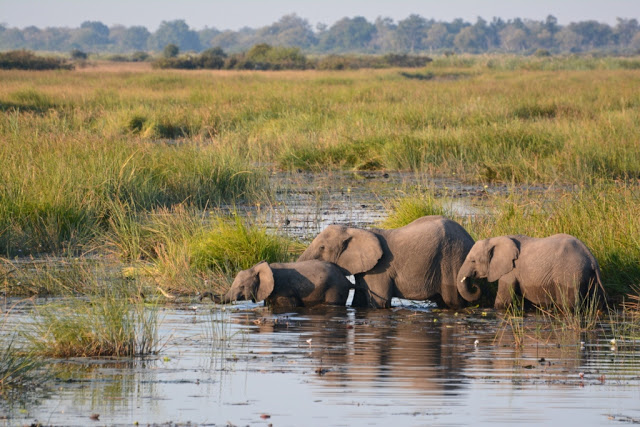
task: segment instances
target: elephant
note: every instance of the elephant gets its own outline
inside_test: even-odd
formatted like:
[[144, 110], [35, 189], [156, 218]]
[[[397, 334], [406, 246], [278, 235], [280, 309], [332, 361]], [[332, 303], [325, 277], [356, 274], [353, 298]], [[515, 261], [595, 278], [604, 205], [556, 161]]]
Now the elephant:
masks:
[[477, 287], [471, 292], [467, 283], [457, 286], [457, 273], [474, 241], [461, 225], [442, 216], [423, 216], [406, 225], [395, 229], [376, 229], [368, 230], [338, 225], [329, 225], [314, 239], [297, 261], [319, 259], [335, 263], [355, 276], [356, 286], [352, 307], [390, 308], [392, 297], [419, 300], [433, 299], [440, 307], [458, 308], [463, 304], [458, 293], [467, 301], [473, 301], [480, 297], [481, 290]]
[[302, 262], [286, 263], [268, 263], [264, 260], [250, 268], [239, 272], [226, 294], [221, 296], [206, 292], [201, 295], [200, 300], [209, 297], [217, 303], [230, 303], [234, 301], [249, 300], [254, 302], [264, 300], [267, 306], [284, 308], [293, 307], [309, 307], [321, 304], [345, 306], [348, 298], [350, 289], [355, 287], [346, 277], [349, 273], [334, 264], [317, 260], [311, 260]]
[[603, 303], [605, 295], [601, 280], [599, 267], [596, 259], [583, 242], [573, 236], [566, 234], [557, 234], [544, 238], [537, 238], [521, 235], [511, 235], [495, 237], [479, 241], [472, 247], [458, 273], [458, 280], [460, 284], [471, 278], [486, 278], [490, 282], [498, 281], [498, 289], [494, 307], [503, 310], [512, 300], [512, 295], [514, 291], [532, 303], [541, 306], [548, 306], [553, 303], [572, 308], [579, 303], [579, 299], [595, 291]]

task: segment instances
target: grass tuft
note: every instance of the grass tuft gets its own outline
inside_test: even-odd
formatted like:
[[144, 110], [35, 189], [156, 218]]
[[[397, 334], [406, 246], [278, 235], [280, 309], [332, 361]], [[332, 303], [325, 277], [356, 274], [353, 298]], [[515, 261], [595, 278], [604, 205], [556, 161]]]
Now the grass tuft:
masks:
[[155, 307], [150, 307], [139, 301], [133, 301], [120, 295], [107, 292], [102, 295], [67, 299], [62, 303], [53, 303], [36, 308], [34, 321], [27, 325], [24, 335], [34, 354], [43, 357], [65, 358], [76, 357], [125, 357], [142, 356], [156, 353], [159, 347], [157, 333], [157, 311]]
[[386, 208], [388, 215], [380, 224], [380, 227], [388, 229], [401, 227], [423, 216], [432, 215], [441, 215], [446, 216], [450, 214], [433, 195], [429, 192], [398, 198], [387, 204]]
[[291, 251], [301, 251], [301, 246], [288, 239], [270, 233], [264, 228], [254, 225], [246, 225], [241, 218], [237, 215], [232, 219], [217, 218], [213, 220], [211, 228], [196, 236], [191, 246], [191, 256], [193, 264], [199, 270], [209, 269], [226, 274], [234, 274], [240, 270], [246, 269], [261, 261], [274, 262], [282, 262], [291, 260]]

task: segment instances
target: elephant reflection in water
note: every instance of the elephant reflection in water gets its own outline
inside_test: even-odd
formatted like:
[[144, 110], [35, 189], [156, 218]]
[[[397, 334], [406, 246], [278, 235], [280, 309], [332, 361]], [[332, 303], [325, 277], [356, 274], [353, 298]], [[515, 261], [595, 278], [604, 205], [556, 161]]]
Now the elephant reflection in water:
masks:
[[[475, 377], [484, 378], [499, 372], [499, 379], [520, 380], [525, 376], [534, 380], [538, 376], [557, 375], [566, 381], [567, 373], [585, 365], [586, 359], [597, 356], [579, 348], [580, 341], [590, 342], [590, 338], [574, 331], [543, 330], [535, 329], [534, 324], [539, 324], [539, 318], [525, 327], [524, 343], [520, 346], [506, 323], [500, 319], [484, 322], [468, 322], [450, 313], [441, 316], [433, 313], [412, 313], [408, 311], [366, 310], [349, 310], [342, 307], [331, 307], [331, 309], [315, 310], [300, 309], [300, 316], [309, 318], [286, 326], [273, 322], [264, 322], [259, 327], [260, 333], [285, 333], [302, 334], [300, 348], [309, 353], [313, 359], [312, 365], [319, 381], [333, 387], [378, 387], [382, 383], [390, 383], [394, 386], [438, 395], [456, 393], [465, 387], [465, 380]], [[512, 371], [512, 377], [504, 375]]]
[[[322, 375], [322, 380], [334, 386], [347, 387], [354, 384], [375, 386], [381, 381], [393, 380], [402, 387], [440, 393], [458, 389], [463, 381], [462, 371], [465, 365], [466, 353], [473, 350], [473, 340], [469, 341], [467, 327], [463, 324], [452, 322], [434, 322], [434, 315], [422, 313], [398, 312], [383, 310], [347, 310], [342, 307], [342, 312], [336, 312], [341, 308], [331, 308], [331, 310], [316, 311], [309, 315], [310, 319], [297, 326], [283, 328], [270, 322], [260, 326], [261, 332], [301, 333], [305, 340], [309, 337], [308, 349], [314, 360], [313, 364], [315, 372]], [[300, 345], [307, 346], [303, 340]]]

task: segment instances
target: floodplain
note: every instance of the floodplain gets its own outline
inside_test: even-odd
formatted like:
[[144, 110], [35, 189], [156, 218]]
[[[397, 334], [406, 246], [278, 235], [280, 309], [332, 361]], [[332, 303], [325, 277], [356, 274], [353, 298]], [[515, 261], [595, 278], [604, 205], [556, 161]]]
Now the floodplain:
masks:
[[[638, 379], [640, 248], [640, 75], [631, 58], [577, 58], [458, 57], [436, 59], [423, 70], [293, 71], [271, 72], [175, 71], [97, 66], [80, 71], [0, 71], [0, 291], [2, 298], [0, 373], [0, 424], [85, 425], [94, 416], [111, 425], [138, 423], [267, 424], [294, 425], [305, 417], [317, 424], [371, 424], [390, 416], [409, 424], [536, 423], [578, 416], [587, 424], [638, 422]], [[460, 222], [476, 240], [503, 234], [548, 235], [561, 232], [575, 235], [586, 243], [599, 261], [610, 307], [594, 313], [496, 311], [477, 305], [461, 311], [439, 311], [429, 304], [398, 301], [392, 310], [332, 309], [279, 313], [248, 303], [225, 308], [196, 301], [204, 290], [223, 291], [237, 271], [261, 261], [294, 260], [314, 235], [332, 222], [364, 227], [396, 227], [427, 214], [443, 214]]]

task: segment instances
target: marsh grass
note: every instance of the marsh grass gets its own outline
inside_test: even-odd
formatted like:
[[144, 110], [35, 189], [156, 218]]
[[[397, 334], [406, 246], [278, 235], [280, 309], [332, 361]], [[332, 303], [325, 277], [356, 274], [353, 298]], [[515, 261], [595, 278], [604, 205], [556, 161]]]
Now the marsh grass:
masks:
[[119, 269], [120, 265], [112, 260], [99, 258], [55, 257], [42, 257], [38, 258], [27, 257], [14, 260], [0, 259], [0, 282], [5, 295], [30, 296], [70, 295], [80, 293], [91, 293], [99, 291], [103, 286], [101, 282], [110, 278], [117, 281], [118, 275], [114, 273]]
[[380, 228], [398, 228], [408, 224], [418, 218], [429, 215], [437, 215], [450, 216], [450, 212], [446, 210], [441, 201], [437, 200], [433, 194], [429, 191], [423, 192], [397, 198], [384, 205], [389, 215], [380, 224]]
[[494, 342], [502, 341], [503, 337], [507, 330], [510, 331], [513, 337], [513, 344], [516, 349], [522, 349], [525, 344], [525, 340], [527, 333], [525, 326], [525, 302], [524, 297], [517, 295], [513, 289], [511, 291], [511, 302], [507, 307], [501, 317], [501, 325], [498, 329]]
[[537, 311], [547, 318], [554, 327], [563, 331], [568, 330], [580, 332], [590, 331], [596, 329], [603, 317], [610, 311], [605, 302], [597, 292], [590, 292], [586, 297], [580, 298], [577, 294], [575, 302], [566, 301], [566, 296], [561, 291], [560, 296], [560, 300], [556, 300], [549, 294], [550, 302], [549, 307], [536, 307]]
[[293, 253], [302, 253], [302, 245], [290, 239], [268, 232], [266, 228], [258, 225], [247, 224], [238, 215], [234, 215], [231, 219], [226, 219], [222, 217], [214, 218], [211, 224], [211, 228], [203, 231], [200, 235], [195, 236], [191, 248], [191, 256], [195, 267], [201, 270], [211, 270], [226, 274], [234, 274], [240, 270], [246, 269], [261, 261], [274, 262], [282, 262], [291, 260]]
[[4, 336], [0, 342], [1, 346], [0, 351], [0, 398], [9, 398], [12, 392], [28, 390], [41, 385], [49, 379], [49, 376], [44, 368], [45, 363], [33, 354], [24, 352], [16, 347], [15, 337], [5, 338]]
[[106, 292], [102, 295], [85, 297], [65, 298], [63, 302], [58, 302], [35, 307], [33, 322], [26, 324], [24, 335], [32, 352], [41, 357], [65, 358], [76, 357], [125, 357], [142, 356], [157, 353], [159, 347], [158, 330], [158, 314], [155, 306]]
[[18, 304], [18, 302], [7, 309], [0, 320], [0, 362], [0, 399], [10, 398], [13, 393], [32, 389], [45, 383], [51, 376], [44, 367], [45, 363], [39, 358], [31, 352], [26, 351], [20, 344], [16, 333], [11, 331], [11, 326], [7, 324], [7, 320]]
[[[198, 283], [186, 277], [202, 268], [228, 272], [250, 262], [232, 261], [182, 243], [184, 236], [162, 238], [151, 219], [182, 206], [190, 210], [211, 211], [221, 206], [254, 202], [268, 192], [267, 169], [342, 169], [407, 170], [434, 175], [456, 174], [461, 180], [478, 182], [574, 184], [581, 188], [571, 204], [561, 197], [558, 207], [514, 197], [491, 201], [498, 213], [495, 223], [477, 218], [465, 224], [476, 238], [518, 232], [535, 235], [569, 232], [587, 243], [601, 263], [608, 290], [623, 293], [630, 283], [639, 283], [637, 228], [632, 219], [638, 215], [633, 186], [592, 190], [594, 182], [632, 181], [640, 176], [640, 151], [637, 143], [640, 132], [640, 81], [634, 60], [624, 58], [473, 56], [456, 55], [438, 58], [419, 73], [432, 79], [408, 78], [398, 70], [343, 71], [215, 72], [100, 70], [73, 73], [1, 71], [0, 120], [0, 253], [8, 257], [48, 254], [65, 257], [110, 252], [125, 262], [156, 263], [164, 278], [190, 288]], [[205, 233], [194, 233], [201, 245], [217, 243]], [[271, 256], [257, 252], [245, 257], [252, 262]]]

